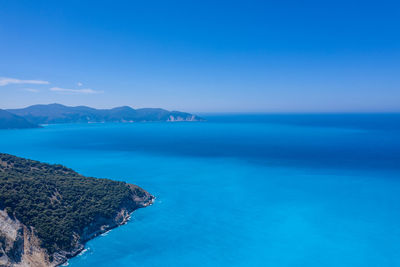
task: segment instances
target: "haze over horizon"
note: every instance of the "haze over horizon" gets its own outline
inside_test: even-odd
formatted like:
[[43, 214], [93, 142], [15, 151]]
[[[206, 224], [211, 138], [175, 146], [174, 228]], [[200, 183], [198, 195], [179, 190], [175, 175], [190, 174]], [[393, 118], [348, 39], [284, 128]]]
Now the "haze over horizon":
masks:
[[35, 104], [59, 103], [70, 106], [84, 105], [99, 108], [109, 108], [128, 105], [134, 108], [153, 107], [192, 112], [400, 112], [400, 5], [398, 1], [381, 1], [378, 6], [375, 1], [301, 1], [266, 1], [204, 1], [197, 3], [182, 1], [154, 1], [150, 2], [128, 1], [97, 2], [93, 4], [76, 1], [1, 1], [0, 6], [0, 77], [1, 109], [20, 108]]

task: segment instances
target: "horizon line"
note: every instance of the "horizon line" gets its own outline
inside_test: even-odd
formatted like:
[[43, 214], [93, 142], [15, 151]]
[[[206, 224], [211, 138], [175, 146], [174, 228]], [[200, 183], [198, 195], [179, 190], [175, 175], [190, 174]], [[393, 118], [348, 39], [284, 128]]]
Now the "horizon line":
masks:
[[195, 114], [204, 115], [208, 114], [213, 115], [286, 115], [284, 114], [291, 115], [302, 115], [310, 114], [308, 115], [317, 114], [327, 114], [325, 115], [334, 114], [400, 114], [400, 110], [346, 110], [310, 110], [306, 111], [302, 110], [291, 110], [293, 111], [285, 110], [278, 110], [274, 111], [270, 110], [258, 111], [235, 111], [231, 110], [227, 111], [189, 111], [177, 109], [170, 109], [159, 107], [134, 107], [129, 105], [125, 105], [109, 107], [95, 107], [87, 105], [70, 105], [53, 102], [53, 103], [42, 104], [42, 103], [37, 104], [33, 104], [22, 107], [4, 108], [0, 108], [4, 110], [18, 109], [22, 109], [38, 105], [48, 106], [49, 105], [60, 105], [68, 107], [87, 107], [97, 109], [110, 109], [122, 107], [129, 107], [133, 109], [151, 108], [160, 109], [164, 109], [170, 111], [178, 111]]

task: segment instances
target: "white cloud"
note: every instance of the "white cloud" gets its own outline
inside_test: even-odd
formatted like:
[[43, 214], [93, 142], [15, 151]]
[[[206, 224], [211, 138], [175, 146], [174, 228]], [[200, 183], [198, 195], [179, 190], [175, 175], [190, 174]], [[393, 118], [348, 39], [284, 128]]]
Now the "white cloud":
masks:
[[49, 82], [48, 81], [38, 80], [24, 80], [12, 78], [0, 77], [0, 86], [5, 86], [11, 84], [49, 84]]
[[38, 93], [40, 91], [37, 89], [30, 88], [26, 88], [22, 90], [34, 93]]
[[103, 91], [97, 91], [92, 89], [86, 88], [88, 89], [69, 89], [57, 87], [52, 87], [54, 88], [50, 88], [51, 91], [65, 93], [69, 93], [86, 94], [92, 94], [103, 93]]
[[79, 82], [77, 84], [79, 87], [83, 85], [83, 83]]

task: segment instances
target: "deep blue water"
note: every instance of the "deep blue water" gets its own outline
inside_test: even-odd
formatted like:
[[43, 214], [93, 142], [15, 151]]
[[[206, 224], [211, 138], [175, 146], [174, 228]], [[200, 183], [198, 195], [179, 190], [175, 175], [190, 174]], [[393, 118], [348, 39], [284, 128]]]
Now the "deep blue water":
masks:
[[69, 261], [70, 266], [114, 266], [305, 266], [309, 267], [350, 266], [400, 266], [400, 114], [328, 115], [305, 115], [204, 115], [209, 121], [202, 123], [163, 123], [51, 125], [41, 129], [0, 131], [0, 151], [47, 162], [64, 164], [85, 175], [126, 181], [140, 185], [158, 198], [154, 205], [134, 213], [129, 223], [89, 242], [85, 253]]

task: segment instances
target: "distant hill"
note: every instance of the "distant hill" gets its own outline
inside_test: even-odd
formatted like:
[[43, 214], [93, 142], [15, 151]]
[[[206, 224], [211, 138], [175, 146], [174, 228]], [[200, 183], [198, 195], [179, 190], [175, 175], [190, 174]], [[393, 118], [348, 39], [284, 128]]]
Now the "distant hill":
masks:
[[20, 109], [8, 109], [7, 111], [24, 118], [28, 121], [35, 124], [73, 123], [118, 122], [138, 122], [161, 121], [201, 121], [204, 119], [189, 113], [174, 111], [169, 111], [157, 108], [150, 108], [134, 109], [128, 106], [118, 107], [111, 109], [97, 109], [85, 106], [70, 107], [59, 104], [49, 104], [47, 105], [35, 105]]
[[0, 109], [0, 129], [12, 129], [31, 128], [35, 128], [39, 127], [39, 126], [33, 123], [29, 122], [24, 118], [11, 113]]

